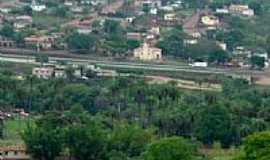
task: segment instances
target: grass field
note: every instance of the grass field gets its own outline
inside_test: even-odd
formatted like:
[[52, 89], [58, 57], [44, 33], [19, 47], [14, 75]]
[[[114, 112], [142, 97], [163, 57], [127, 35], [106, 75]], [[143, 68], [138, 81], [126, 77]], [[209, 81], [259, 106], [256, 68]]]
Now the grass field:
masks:
[[222, 149], [219, 144], [214, 144], [213, 148], [209, 149], [210, 148], [206, 148], [200, 149], [200, 152], [206, 156], [209, 160], [234, 160], [238, 155], [239, 157], [240, 149], [238, 148], [234, 148], [234, 147], [227, 149]]
[[4, 122], [4, 139], [1, 139], [0, 142], [0, 146], [5, 146], [10, 145], [21, 144], [23, 143], [20, 135], [22, 132], [26, 127], [29, 122], [31, 123], [31, 120], [27, 119], [17, 118], [16, 119], [8, 120]]

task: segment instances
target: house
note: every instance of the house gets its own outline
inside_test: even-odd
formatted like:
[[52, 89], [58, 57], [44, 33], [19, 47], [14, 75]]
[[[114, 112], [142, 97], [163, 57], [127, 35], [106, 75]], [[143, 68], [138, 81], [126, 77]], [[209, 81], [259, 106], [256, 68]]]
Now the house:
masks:
[[177, 18], [176, 14], [172, 13], [168, 13], [164, 15], [164, 20], [167, 21], [176, 21], [177, 19]]
[[83, 34], [87, 35], [91, 33], [92, 31], [93, 30], [87, 27], [80, 27], [82, 28], [77, 28], [77, 31], [79, 34]]
[[133, 23], [136, 17], [127, 17], [126, 20], [128, 23]]
[[24, 38], [25, 44], [28, 46], [36, 46], [40, 48], [40, 49], [44, 49], [47, 50], [52, 48], [55, 42], [55, 38], [51, 36], [40, 36], [32, 35], [32, 36]]
[[162, 0], [138, 0], [137, 4], [138, 3], [140, 3], [136, 5], [146, 6], [149, 6], [151, 8], [158, 8], [162, 6], [161, 1]]
[[34, 75], [38, 77], [39, 78], [48, 79], [54, 76], [54, 68], [52, 67], [35, 67], [34, 69], [33, 67], [32, 74], [33, 75]]
[[201, 19], [202, 24], [206, 26], [218, 26], [219, 24], [220, 23], [218, 18], [214, 16], [202, 16]]
[[236, 5], [232, 4], [231, 6], [230, 4], [229, 10], [231, 13], [238, 14], [246, 16], [254, 16], [255, 14], [254, 15], [254, 10], [249, 8], [249, 6], [247, 5]]
[[30, 7], [31, 7], [33, 11], [38, 12], [40, 12], [46, 9], [46, 5], [40, 5], [36, 3], [36, 0], [32, 0], [32, 3]]
[[208, 63], [206, 62], [205, 62], [198, 61], [194, 62], [190, 64], [189, 65], [193, 67], [208, 67]]
[[22, 15], [24, 16], [17, 16], [15, 19], [15, 21], [13, 25], [15, 29], [19, 29], [17, 30], [25, 28], [31, 25], [33, 21], [32, 17], [30, 16]]
[[160, 28], [158, 27], [153, 27], [148, 31], [151, 33], [156, 35], [160, 35]]
[[0, 11], [3, 13], [8, 13], [12, 11], [12, 9], [16, 8], [17, 7], [14, 3], [4, 2], [0, 2]]
[[269, 56], [268, 55], [267, 51], [266, 51], [263, 49], [259, 48], [252, 51], [252, 56], [256, 56], [261, 57], [265, 59], [265, 61], [268, 61]]
[[73, 13], [77, 13], [78, 14], [83, 13], [83, 7], [79, 6], [73, 6], [71, 9], [71, 10]]
[[242, 46], [238, 46], [233, 50], [233, 54], [238, 55], [243, 55], [248, 57], [253, 53], [251, 51]]
[[226, 51], [227, 49], [227, 44], [223, 42], [216, 42], [219, 47], [223, 50]]
[[128, 32], [126, 36], [127, 36], [127, 39], [136, 40], [142, 40], [143, 37], [141, 33], [135, 32]]
[[144, 43], [143, 46], [138, 48], [134, 50], [134, 58], [141, 60], [147, 60], [145, 61], [152, 60], [161, 60], [162, 58], [162, 50], [158, 48], [151, 47], [146, 43]]
[[245, 9], [242, 13], [242, 15], [249, 17], [251, 17], [255, 15], [255, 14], [254, 10], [250, 9], [246, 10]]
[[0, 47], [14, 47], [16, 45], [15, 41], [11, 39], [6, 37], [0, 36]]
[[66, 74], [65, 67], [56, 67], [54, 71], [54, 76], [57, 78], [66, 78]]
[[15, 146], [10, 146], [0, 147], [0, 159], [7, 160], [30, 160], [30, 156], [26, 153], [26, 147], [22, 145], [19, 145]]
[[185, 45], [193, 45], [198, 43], [198, 40], [196, 39], [185, 39], [184, 42]]
[[217, 8], [216, 11], [216, 13], [221, 14], [229, 14], [229, 10], [226, 8]]
[[157, 15], [158, 11], [158, 9], [156, 8], [151, 8], [150, 10], [150, 14]]

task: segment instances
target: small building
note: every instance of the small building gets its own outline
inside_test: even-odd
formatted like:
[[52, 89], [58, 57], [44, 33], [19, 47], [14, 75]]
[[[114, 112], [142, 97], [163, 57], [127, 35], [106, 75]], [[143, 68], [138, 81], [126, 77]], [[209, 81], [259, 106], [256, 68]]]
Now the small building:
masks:
[[65, 68], [55, 68], [54, 72], [54, 76], [57, 78], [66, 78], [66, 73]]
[[25, 28], [31, 25], [33, 21], [31, 16], [22, 15], [24, 16], [19, 16], [15, 18], [15, 20], [14, 25], [13, 25], [15, 29], [19, 29], [17, 30]]
[[158, 27], [153, 27], [148, 31], [151, 33], [156, 35], [160, 35], [160, 28]]
[[216, 11], [216, 13], [221, 14], [229, 14], [229, 10], [226, 8], [217, 8]]
[[126, 36], [127, 36], [127, 39], [136, 40], [142, 40], [142, 36], [143, 37], [141, 33], [135, 32], [128, 32]]
[[190, 64], [189, 65], [193, 67], [208, 67], [208, 63], [206, 62], [201, 62], [197, 61], [199, 62], [194, 62]]
[[12, 47], [14, 47], [16, 45], [15, 41], [11, 39], [6, 37], [0, 36], [0, 47], [9, 47], [7, 48]]
[[247, 9], [249, 10], [244, 10], [242, 13], [242, 15], [246, 16], [251, 17], [255, 15], [255, 13], [253, 9]]
[[30, 160], [30, 156], [26, 153], [26, 147], [22, 145], [19, 145], [15, 146], [10, 146], [0, 147], [0, 159], [7, 160]]
[[138, 48], [134, 50], [134, 58], [141, 60], [147, 60], [145, 61], [152, 60], [162, 60], [162, 50], [158, 48], [152, 47], [151, 47], [146, 43], [144, 43], [143, 46]]
[[253, 9], [250, 9], [248, 5], [236, 5], [232, 4], [229, 8], [229, 10], [231, 13], [238, 14], [245, 16], [250, 16], [248, 17], [253, 16], [255, 15], [255, 14]]
[[198, 44], [198, 40], [196, 39], [185, 39], [184, 42], [185, 45], [191, 45]]
[[41, 5], [36, 3], [36, 0], [32, 0], [32, 3], [30, 7], [31, 7], [33, 11], [38, 12], [40, 12], [46, 9], [46, 5]]
[[169, 13], [164, 15], [164, 20], [167, 21], [176, 21], [177, 19], [177, 18], [176, 14], [173, 13]]
[[218, 18], [214, 16], [202, 16], [201, 19], [202, 24], [208, 26], [218, 26], [220, 22]]
[[223, 42], [216, 42], [219, 47], [223, 50], [226, 51], [227, 49], [227, 44]]
[[55, 38], [51, 36], [39, 36], [41, 37], [33, 35], [32, 36], [24, 38], [25, 44], [28, 46], [34, 46], [40, 48], [38, 49], [42, 49], [47, 50], [52, 48], [54, 44], [55, 40]]
[[12, 10], [13, 9], [17, 7], [14, 3], [10, 2], [1, 2], [0, 5], [0, 12], [5, 13], [10, 13]]
[[52, 67], [35, 67], [34, 69], [33, 67], [32, 74], [34, 75], [38, 77], [38, 78], [49, 79], [49, 78], [54, 76], [54, 68]]

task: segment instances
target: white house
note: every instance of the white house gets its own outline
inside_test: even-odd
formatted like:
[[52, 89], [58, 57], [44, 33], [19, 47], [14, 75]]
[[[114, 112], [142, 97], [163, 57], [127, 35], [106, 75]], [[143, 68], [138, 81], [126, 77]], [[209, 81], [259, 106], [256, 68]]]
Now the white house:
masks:
[[41, 5], [37, 4], [35, 0], [32, 0], [32, 3], [30, 7], [31, 7], [33, 11], [40, 12], [46, 9], [46, 5]]
[[229, 10], [225, 8], [217, 8], [216, 11], [216, 13], [223, 14], [229, 14]]

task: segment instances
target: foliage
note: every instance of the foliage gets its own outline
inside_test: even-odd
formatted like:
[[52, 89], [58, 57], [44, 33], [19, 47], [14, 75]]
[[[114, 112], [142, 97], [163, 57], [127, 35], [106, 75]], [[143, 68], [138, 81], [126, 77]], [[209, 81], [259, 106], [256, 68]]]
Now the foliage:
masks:
[[253, 68], [257, 68], [261, 69], [265, 67], [265, 58], [263, 57], [256, 56], [252, 56], [250, 60], [251, 62], [251, 64]]
[[149, 145], [149, 146], [144, 154], [144, 159], [147, 160], [180, 160], [178, 159], [185, 160], [193, 160], [195, 159], [194, 156], [195, 151], [192, 145], [189, 144], [189, 142], [180, 137], [172, 137], [170, 138], [166, 138], [155, 141]]
[[114, 155], [115, 157], [115, 154], [119, 155], [119, 154], [127, 158], [138, 157], [142, 154], [141, 153], [145, 150], [147, 144], [152, 141], [153, 136], [153, 132], [150, 130], [146, 130], [142, 128], [137, 125], [132, 125], [124, 123], [119, 123], [121, 124], [116, 123], [110, 136], [109, 141], [109, 150], [111, 150], [110, 155]]
[[175, 29], [173, 29], [164, 34], [164, 36], [162, 40], [158, 42], [158, 47], [159, 47], [164, 51], [162, 52], [166, 55], [176, 56], [186, 58], [186, 55], [184, 54], [183, 37], [184, 39], [183, 35], [184, 35], [181, 29], [177, 28]]
[[23, 133], [22, 137], [26, 145], [27, 149], [27, 150], [34, 158], [48, 160], [52, 160], [56, 159], [57, 156], [59, 156], [61, 151], [62, 151], [63, 145], [63, 133], [62, 131], [57, 124], [58, 124], [58, 119], [55, 119], [58, 117], [53, 117], [56, 115], [51, 115], [43, 119], [39, 119], [41, 120], [36, 123], [36, 125], [29, 125], [28, 127]]
[[247, 137], [244, 144], [245, 160], [266, 160], [270, 158], [270, 152], [269, 154], [270, 146], [270, 133], [269, 131], [265, 131], [265, 132], [256, 133]]
[[69, 49], [73, 52], [82, 53], [92, 53], [94, 52], [96, 47], [97, 39], [94, 35], [88, 35], [80, 34], [76, 32], [73, 33], [67, 37], [67, 41]]

